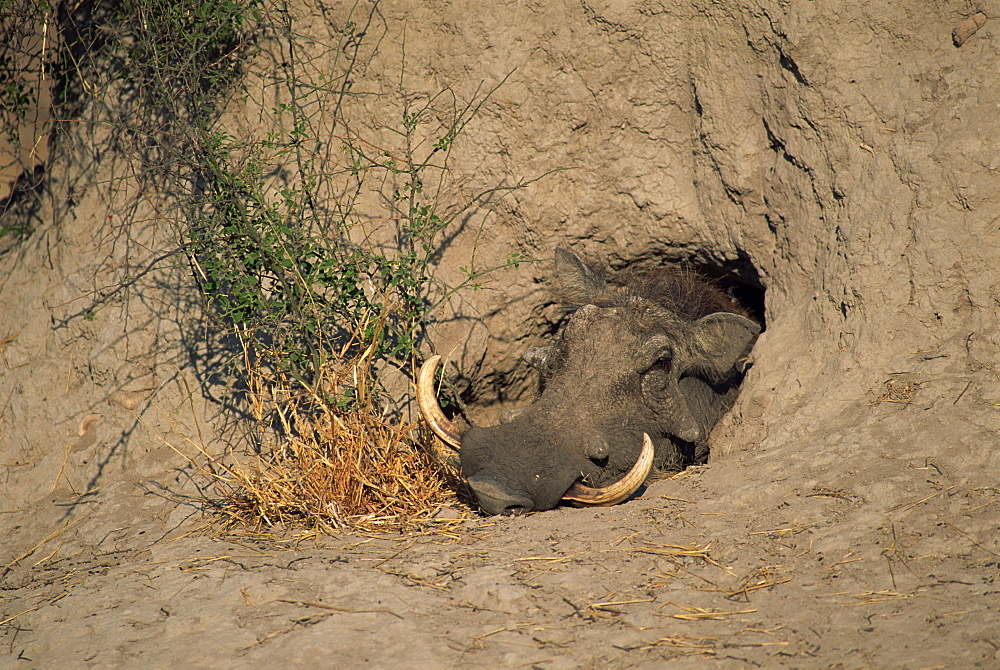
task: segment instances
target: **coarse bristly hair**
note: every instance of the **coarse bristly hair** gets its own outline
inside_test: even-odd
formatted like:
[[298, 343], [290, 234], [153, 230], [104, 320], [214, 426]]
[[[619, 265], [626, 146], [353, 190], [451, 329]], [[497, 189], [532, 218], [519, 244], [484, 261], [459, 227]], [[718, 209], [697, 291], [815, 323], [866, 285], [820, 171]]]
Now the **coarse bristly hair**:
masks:
[[606, 291], [592, 301], [598, 306], [617, 306], [638, 298], [659, 305], [686, 319], [695, 320], [712, 313], [729, 312], [748, 317], [748, 313], [709, 279], [692, 270], [675, 267], [666, 267], [652, 270], [622, 272], [613, 277]]
[[648, 270], [625, 270], [610, 277], [601, 264], [580, 259], [571, 280], [566, 277], [557, 275], [559, 298], [565, 306], [576, 308], [590, 303], [600, 307], [619, 307], [634, 305], [637, 301], [655, 304], [672, 312], [682, 319], [695, 320], [715, 312], [729, 312], [750, 318], [749, 314], [734, 300], [721, 290], [709, 279], [693, 270], [672, 266]]

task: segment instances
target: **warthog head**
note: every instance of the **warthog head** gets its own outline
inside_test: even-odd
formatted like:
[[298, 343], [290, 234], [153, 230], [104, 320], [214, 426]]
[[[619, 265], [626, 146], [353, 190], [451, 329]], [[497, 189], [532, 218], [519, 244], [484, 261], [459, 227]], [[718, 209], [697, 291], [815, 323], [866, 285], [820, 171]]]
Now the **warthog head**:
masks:
[[529, 407], [504, 414], [498, 427], [473, 427], [462, 434], [443, 416], [433, 395], [433, 379], [439, 358], [430, 358], [422, 371], [417, 393], [422, 412], [437, 434], [460, 450], [462, 471], [484, 511], [493, 514], [552, 509], [562, 500], [583, 504], [613, 504], [629, 497], [643, 483], [652, 465], [673, 470], [705, 457], [707, 433], [734, 401], [745, 360], [761, 327], [743, 315], [731, 299], [692, 272], [673, 268], [620, 274], [609, 282], [600, 267], [586, 263], [562, 246], [556, 250], [556, 274], [564, 303], [576, 309], [552, 345], [528, 350], [522, 357], [540, 372], [542, 393]]

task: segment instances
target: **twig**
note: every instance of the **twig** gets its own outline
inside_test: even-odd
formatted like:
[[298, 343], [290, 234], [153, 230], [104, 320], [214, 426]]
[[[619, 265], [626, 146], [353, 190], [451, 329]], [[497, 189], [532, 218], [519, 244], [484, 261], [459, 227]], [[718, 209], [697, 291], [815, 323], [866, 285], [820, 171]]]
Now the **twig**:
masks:
[[338, 607], [316, 602], [281, 598], [275, 599], [278, 602], [318, 608], [340, 613], [383, 613], [388, 614], [402, 620], [406, 620], [402, 616], [387, 609], [375, 609], [357, 610]]
[[4, 577], [12, 570], [13, 566], [31, 554], [50, 540], [80, 522], [83, 518], [79, 518], [70, 522], [62, 528], [51, 533], [27, 551], [17, 557], [5, 566], [2, 574], [0, 574], [0, 578]]
[[30, 608], [9, 617], [1, 621], [0, 622], [0, 626], [4, 625], [8, 623], [14, 619], [22, 615], [35, 610], [39, 609], [39, 605], [34, 607]]
[[900, 510], [907, 511], [917, 506], [918, 505], [928, 501], [935, 497], [953, 490], [959, 487], [961, 485], [957, 484], [944, 489], [940, 490], [919, 500], [909, 503], [901, 503], [888, 509], [890, 512]]
[[98, 307], [106, 303], [119, 293], [135, 284], [146, 275], [150, 273], [159, 263], [171, 257], [185, 252], [188, 244], [160, 255], [148, 263], [146, 267], [135, 276], [120, 283], [111, 291], [92, 302], [89, 307], [72, 314], [68, 316], [56, 323], [53, 329], [57, 330], [66, 326], [73, 320], [92, 312]]
[[986, 548], [974, 540], [965, 532], [955, 526], [949, 522], [945, 521], [944, 524], [951, 528], [963, 536], [970, 541], [973, 545], [994, 556], [1000, 556], [1000, 555]]

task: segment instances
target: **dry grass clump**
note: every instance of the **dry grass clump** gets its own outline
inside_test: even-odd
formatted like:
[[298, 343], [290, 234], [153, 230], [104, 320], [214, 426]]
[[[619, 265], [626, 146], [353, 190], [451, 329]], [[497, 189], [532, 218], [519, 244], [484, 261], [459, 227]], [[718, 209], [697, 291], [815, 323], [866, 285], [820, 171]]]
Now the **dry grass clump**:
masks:
[[342, 528], [386, 531], [410, 529], [430, 520], [442, 506], [456, 504], [457, 471], [436, 453], [432, 435], [418, 422], [393, 422], [385, 418], [369, 382], [370, 362], [363, 354], [352, 361], [339, 361], [325, 367], [318, 386], [322, 393], [289, 390], [288, 386], [267, 379], [258, 368], [251, 380], [251, 405], [261, 426], [274, 425], [270, 444], [256, 454], [233, 455], [216, 476], [224, 489], [221, 512], [231, 524], [252, 527], [290, 525], [325, 531]]

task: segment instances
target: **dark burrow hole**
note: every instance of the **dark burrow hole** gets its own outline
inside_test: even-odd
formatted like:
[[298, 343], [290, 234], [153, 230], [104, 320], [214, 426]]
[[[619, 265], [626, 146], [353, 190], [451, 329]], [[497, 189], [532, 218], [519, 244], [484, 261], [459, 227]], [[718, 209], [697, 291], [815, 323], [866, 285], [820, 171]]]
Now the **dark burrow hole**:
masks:
[[765, 291], [753, 266], [748, 263], [744, 266], [731, 267], [701, 264], [691, 264], [692, 268], [728, 294], [740, 305], [747, 310], [750, 316], [761, 325], [762, 331], [766, 329], [765, 314]]

